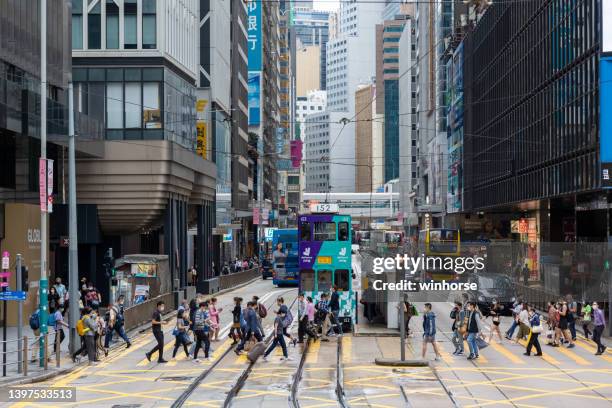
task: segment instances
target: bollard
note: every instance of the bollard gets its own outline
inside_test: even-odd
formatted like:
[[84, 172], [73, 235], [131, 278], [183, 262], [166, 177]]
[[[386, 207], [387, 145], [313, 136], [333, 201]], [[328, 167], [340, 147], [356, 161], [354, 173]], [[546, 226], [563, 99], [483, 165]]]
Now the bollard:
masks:
[[23, 368], [23, 375], [27, 377], [28, 365], [28, 337], [24, 335], [23, 360], [22, 358]]
[[44, 339], [43, 343], [44, 347], [43, 354], [44, 361], [43, 365], [45, 372], [48, 368], [48, 346], [47, 348], [48, 342], [48, 335], [49, 334], [45, 333], [43, 339]]
[[56, 330], [55, 342], [56, 360], [56, 367], [59, 368], [60, 366], [60, 361], [61, 335], [60, 337], [61, 332], [58, 330]]

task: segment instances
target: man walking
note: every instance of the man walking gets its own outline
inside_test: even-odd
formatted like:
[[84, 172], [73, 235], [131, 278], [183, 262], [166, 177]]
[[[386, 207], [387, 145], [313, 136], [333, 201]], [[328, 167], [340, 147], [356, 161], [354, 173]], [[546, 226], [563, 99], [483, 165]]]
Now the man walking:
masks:
[[308, 315], [306, 314], [306, 310], [307, 304], [304, 298], [304, 294], [300, 293], [298, 296], [298, 343], [304, 343], [304, 336], [306, 331], [306, 327], [308, 323]]
[[601, 338], [605, 328], [605, 318], [603, 310], [600, 309], [598, 303], [594, 302], [592, 307], [593, 309], [593, 324], [594, 322], [593, 340], [597, 345], [597, 351], [594, 355], [602, 355], [606, 351], [607, 347], [601, 342]]
[[108, 349], [114, 333], [115, 332], [126, 342], [126, 348], [130, 348], [131, 343], [124, 329], [124, 303], [125, 299], [124, 295], [120, 295], [116, 303], [109, 309], [108, 316], [107, 327], [104, 346], [105, 350], [105, 354], [108, 354]]
[[476, 302], [468, 302], [468, 316], [467, 339], [468, 345], [470, 350], [470, 354], [467, 359], [470, 360], [476, 359], [479, 357], [479, 353], [477, 341], [476, 341], [478, 336], [481, 332], [481, 317], [480, 313], [476, 308]]
[[428, 343], [432, 344], [435, 354], [435, 361], [438, 361], [440, 357], [440, 353], [435, 339], [436, 331], [436, 316], [432, 309], [431, 303], [425, 303], [425, 308], [423, 316], [423, 337], [422, 354], [422, 358], [425, 359], [427, 348]]
[[285, 315], [284, 310], [279, 310], [275, 319], [274, 326], [274, 338], [273, 342], [266, 351], [263, 358], [264, 361], [268, 361], [267, 358], [270, 353], [279, 345], [281, 346], [283, 354], [281, 361], [287, 360], [291, 360], [288, 355], [287, 347], [284, 338], [284, 331], [283, 322]]
[[164, 337], [162, 328], [163, 324], [162, 319], [162, 314], [165, 308], [165, 303], [162, 301], [158, 301], [156, 310], [153, 312], [151, 324], [153, 334], [157, 342], [154, 348], [145, 354], [147, 360], [151, 361], [151, 357], [157, 350], [158, 354], [158, 363], [167, 363], [167, 361], [163, 359]]
[[577, 314], [577, 302], [574, 301], [572, 295], [568, 294], [566, 297], [568, 309], [567, 319], [572, 341], [576, 341], [576, 328], [575, 326]]
[[194, 361], [199, 362], [197, 358], [198, 353], [201, 348], [204, 348], [205, 359], [209, 361], [210, 342], [209, 335], [211, 322], [209, 318], [208, 310], [208, 302], [199, 302], [199, 308], [196, 312], [194, 318], [194, 332], [195, 336]]
[[59, 298], [59, 304], [61, 308], [63, 308], [65, 299], [66, 297], [67, 290], [60, 277], [56, 277], [56, 282], [54, 286], [57, 294], [58, 294]]
[[96, 351], [95, 336], [98, 330], [97, 315], [90, 307], [86, 307], [86, 314], [83, 318], [85, 329], [84, 337], [88, 358], [88, 364], [91, 365], [98, 361], [96, 357]]
[[521, 300], [518, 300], [514, 306], [514, 307], [512, 311], [513, 316], [513, 320], [512, 324], [506, 333], [506, 339], [511, 340], [515, 330], [519, 325], [519, 315], [520, 313], [523, 309], [523, 304]]
[[[247, 303], [246, 316], [244, 316], [246, 323], [245, 331], [246, 335], [242, 339], [240, 344], [235, 348], [235, 353], [239, 355], [244, 348], [247, 342], [254, 336], [258, 342], [262, 341], [263, 337], [260, 331], [260, 325], [257, 318], [257, 314], [254, 309], [255, 305], [254, 302], [251, 301]], [[282, 326], [281, 329], [282, 332]]]

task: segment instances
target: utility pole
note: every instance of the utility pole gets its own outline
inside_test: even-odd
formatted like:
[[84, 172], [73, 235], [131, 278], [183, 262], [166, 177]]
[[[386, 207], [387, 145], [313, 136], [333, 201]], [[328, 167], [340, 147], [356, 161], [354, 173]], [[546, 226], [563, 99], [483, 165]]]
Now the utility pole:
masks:
[[[44, 209], [41, 201], [41, 246], [39, 292], [39, 308], [40, 330], [40, 348], [39, 361], [40, 367], [44, 367], [45, 363], [45, 335], [47, 331], [48, 312], [47, 307], [48, 300], [47, 253], [48, 242], [47, 223], [48, 194], [47, 189], [47, 174], [48, 170], [45, 165], [45, 169], [44, 176], [40, 170], [38, 176], [45, 179], [38, 182], [44, 186], [45, 193], [44, 194], [46, 200]], [[41, 52], [40, 79], [40, 129], [41, 159], [39, 164], [42, 168], [42, 163], [47, 163], [47, 153], [46, 149], [47, 139], [47, 42], [46, 38], [47, 32], [47, 0], [41, 0], [40, 18], [41, 22], [40, 41]]]
[[[17, 357], [18, 363], [17, 369], [19, 374], [21, 374], [23, 369], [23, 353], [20, 351], [23, 350], [23, 335], [22, 331], [23, 327], [23, 302], [18, 300], [18, 310], [17, 333], [17, 348], [19, 352]], [[19, 292], [25, 289], [23, 287], [22, 264], [22, 255], [18, 253], [16, 256], [16, 290]]]
[[76, 329], [76, 324], [79, 317], [78, 302], [79, 295], [78, 280], [78, 248], [77, 225], [76, 186], [75, 140], [74, 117], [74, 101], [73, 84], [71, 80], [68, 88], [69, 92], [68, 99], [68, 133], [69, 140], [68, 155], [69, 201], [69, 277], [68, 281], [69, 287], [69, 296], [71, 307], [69, 307], [69, 321], [70, 327], [69, 344], [71, 353], [74, 353], [79, 347], [80, 340]]

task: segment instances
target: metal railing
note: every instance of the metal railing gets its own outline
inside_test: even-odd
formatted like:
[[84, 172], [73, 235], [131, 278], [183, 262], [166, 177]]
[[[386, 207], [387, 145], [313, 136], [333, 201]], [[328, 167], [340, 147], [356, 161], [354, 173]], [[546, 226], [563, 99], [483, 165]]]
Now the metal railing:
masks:
[[56, 368], [61, 368], [61, 330], [53, 330], [48, 333], [30, 337], [26, 335], [19, 339], [7, 340], [6, 342], [0, 341], [0, 344], [6, 343], [6, 345], [17, 345], [14, 347], [7, 347], [6, 355], [0, 350], [0, 364], [2, 367], [2, 376], [5, 377], [9, 374], [14, 373], [21, 374], [27, 377], [29, 370], [29, 363], [39, 362], [40, 356], [41, 339], [44, 346], [42, 367], [45, 372], [49, 367], [49, 362], [53, 362]]
[[222, 290], [229, 289], [236, 286], [247, 282], [261, 275], [259, 267], [255, 267], [241, 272], [234, 273], [227, 275], [223, 275], [219, 276], [219, 289]]

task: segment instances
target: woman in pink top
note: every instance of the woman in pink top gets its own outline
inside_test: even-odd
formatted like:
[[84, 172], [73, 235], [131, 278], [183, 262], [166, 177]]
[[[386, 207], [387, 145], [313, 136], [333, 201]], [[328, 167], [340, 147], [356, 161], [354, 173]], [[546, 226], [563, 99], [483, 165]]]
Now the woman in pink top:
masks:
[[305, 310], [308, 317], [308, 321], [310, 322], [314, 322], [315, 306], [314, 308], [313, 300], [311, 297], [307, 297], [306, 309]]
[[211, 340], [216, 342], [219, 341], [219, 332], [220, 328], [219, 323], [220, 323], [219, 318], [220, 320], [219, 314], [223, 311], [222, 307], [217, 309], [216, 303], [217, 305], [217, 300], [214, 296], [211, 300], [208, 311], [211, 322], [212, 336]]

